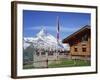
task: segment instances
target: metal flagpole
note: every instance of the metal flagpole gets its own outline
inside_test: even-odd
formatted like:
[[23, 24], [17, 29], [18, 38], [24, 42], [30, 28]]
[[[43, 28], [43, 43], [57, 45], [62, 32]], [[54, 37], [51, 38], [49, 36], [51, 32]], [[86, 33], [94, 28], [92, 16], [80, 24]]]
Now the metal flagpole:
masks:
[[59, 17], [57, 15], [57, 43], [59, 43], [59, 29], [60, 31], [59, 24]]
[[[57, 41], [58, 46], [59, 44], [59, 33], [60, 29], [59, 22], [59, 17], [57, 15], [57, 37], [56, 35]], [[58, 47], [57, 50], [57, 60], [58, 58], [58, 54], [59, 56], [58, 51]]]

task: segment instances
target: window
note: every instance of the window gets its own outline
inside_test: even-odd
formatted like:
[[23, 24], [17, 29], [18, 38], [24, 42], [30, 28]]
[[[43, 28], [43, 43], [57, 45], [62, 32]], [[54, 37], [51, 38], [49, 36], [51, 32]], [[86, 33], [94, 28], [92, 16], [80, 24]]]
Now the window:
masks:
[[74, 48], [74, 51], [77, 52], [78, 51], [77, 48]]
[[53, 55], [53, 53], [54, 52], [50, 51], [49, 50], [48, 55]]
[[82, 48], [82, 52], [86, 52], [86, 48]]
[[44, 51], [40, 53], [42, 54], [40, 55], [45, 55], [45, 51]]
[[39, 56], [39, 52], [37, 50], [36, 55]]
[[82, 37], [82, 41], [88, 41], [88, 35], [87, 34]]

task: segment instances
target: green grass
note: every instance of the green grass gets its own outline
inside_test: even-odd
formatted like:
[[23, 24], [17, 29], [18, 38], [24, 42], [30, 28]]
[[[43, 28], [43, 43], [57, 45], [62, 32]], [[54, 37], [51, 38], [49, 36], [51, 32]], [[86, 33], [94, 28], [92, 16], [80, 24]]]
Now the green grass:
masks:
[[[91, 65], [90, 61], [82, 60], [71, 60], [65, 59], [61, 59], [57, 64], [57, 61], [52, 62], [54, 63], [48, 64], [48, 68], [52, 68], [63, 67], [71, 67], [84, 66], [90, 66]], [[36, 68], [38, 67], [34, 67], [33, 64], [26, 64], [28, 65], [23, 65], [23, 69], [31, 69]], [[42, 68], [42, 67], [41, 66], [41, 68]]]
[[26, 64], [28, 65], [23, 65], [23, 69], [30, 69], [34, 68], [33, 64]]
[[53, 63], [48, 65], [49, 69], [50, 68], [63, 67], [69, 67], [82, 66], [90, 66], [90, 64], [91, 66], [90, 61], [82, 60], [69, 60], [63, 59], [58, 63]]

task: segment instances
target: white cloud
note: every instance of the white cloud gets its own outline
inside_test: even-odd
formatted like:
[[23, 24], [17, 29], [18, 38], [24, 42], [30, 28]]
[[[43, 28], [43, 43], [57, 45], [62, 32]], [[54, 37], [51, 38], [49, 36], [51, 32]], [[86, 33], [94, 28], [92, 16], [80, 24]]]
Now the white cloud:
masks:
[[[30, 27], [23, 29], [26, 30], [34, 30], [32, 31], [37, 30], [39, 30], [44, 27], [46, 28], [46, 30], [52, 31], [56, 31], [57, 28], [54, 26], [36, 26], [34, 27]], [[60, 32], [72, 32], [77, 30], [81, 28], [79, 27], [72, 27], [74, 28], [70, 27], [65, 27], [61, 26], [60, 28]]]

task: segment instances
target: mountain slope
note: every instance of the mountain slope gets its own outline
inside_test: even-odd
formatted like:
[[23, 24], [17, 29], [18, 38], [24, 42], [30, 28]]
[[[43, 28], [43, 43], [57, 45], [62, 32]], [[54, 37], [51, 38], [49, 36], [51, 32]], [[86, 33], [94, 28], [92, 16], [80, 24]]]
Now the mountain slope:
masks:
[[24, 49], [25, 49], [31, 45], [35, 48], [38, 49], [42, 49], [51, 50], [49, 49], [55, 50], [59, 50], [57, 49], [61, 50], [65, 50], [65, 47], [68, 47], [66, 45], [61, 43], [61, 41], [57, 42], [57, 39], [53, 36], [47, 32], [45, 28], [44, 28], [42, 29], [41, 29], [39, 33], [34, 37], [25, 37], [24, 40]]

